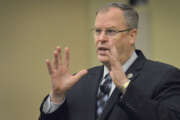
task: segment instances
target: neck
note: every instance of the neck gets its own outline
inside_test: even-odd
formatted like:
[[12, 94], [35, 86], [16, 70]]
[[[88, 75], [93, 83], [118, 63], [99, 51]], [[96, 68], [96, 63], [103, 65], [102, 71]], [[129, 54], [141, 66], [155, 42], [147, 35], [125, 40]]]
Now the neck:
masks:
[[129, 54], [123, 55], [122, 56], [119, 61], [121, 64], [122, 65], [131, 57], [134, 51], [134, 49], [133, 49], [129, 51]]

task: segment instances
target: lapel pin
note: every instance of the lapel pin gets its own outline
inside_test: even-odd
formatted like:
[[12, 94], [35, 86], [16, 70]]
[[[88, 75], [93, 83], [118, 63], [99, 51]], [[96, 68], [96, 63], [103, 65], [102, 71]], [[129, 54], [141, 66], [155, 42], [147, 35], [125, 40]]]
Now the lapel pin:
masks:
[[127, 76], [128, 79], [131, 79], [133, 77], [133, 73], [129, 73]]

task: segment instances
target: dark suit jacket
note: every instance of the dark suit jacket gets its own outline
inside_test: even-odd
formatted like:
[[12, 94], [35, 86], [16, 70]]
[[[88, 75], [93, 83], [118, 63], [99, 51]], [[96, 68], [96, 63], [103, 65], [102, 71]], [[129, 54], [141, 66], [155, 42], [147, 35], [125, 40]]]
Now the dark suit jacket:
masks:
[[[166, 64], [151, 61], [146, 59], [140, 51], [136, 50], [138, 57], [128, 70], [126, 74], [132, 73], [133, 76], [125, 94], [123, 96], [118, 88], [115, 89], [111, 97], [106, 106], [103, 114], [101, 120], [180, 120], [180, 70], [176, 68]], [[102, 78], [103, 72], [103, 66], [99, 66], [88, 70], [88, 74], [86, 75], [67, 93], [66, 100], [62, 106], [57, 110], [51, 114], [44, 114], [42, 110], [43, 103], [41, 106], [40, 120], [95, 120], [96, 112], [96, 96], [99, 83]]]

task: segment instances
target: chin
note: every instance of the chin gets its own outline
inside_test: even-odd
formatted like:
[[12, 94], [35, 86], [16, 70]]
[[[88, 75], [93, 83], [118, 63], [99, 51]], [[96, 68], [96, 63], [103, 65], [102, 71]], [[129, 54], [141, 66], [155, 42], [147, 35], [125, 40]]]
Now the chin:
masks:
[[97, 57], [100, 62], [104, 64], [107, 64], [109, 61], [108, 57], [106, 56], [97, 55], [99, 56]]

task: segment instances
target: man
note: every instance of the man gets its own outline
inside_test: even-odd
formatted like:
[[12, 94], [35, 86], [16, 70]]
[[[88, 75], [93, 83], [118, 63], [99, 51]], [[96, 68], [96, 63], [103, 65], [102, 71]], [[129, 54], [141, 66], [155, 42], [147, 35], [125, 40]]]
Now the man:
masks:
[[87, 70], [83, 70], [73, 76], [69, 71], [69, 49], [65, 47], [65, 58], [64, 63], [62, 63], [61, 48], [57, 47], [54, 53], [54, 61], [52, 66], [49, 60], [46, 61], [51, 79], [51, 92], [45, 99], [41, 107], [41, 111], [40, 120], [180, 120], [180, 70], [169, 65], [157, 62], [150, 61], [145, 58], [141, 51], [135, 49], [135, 42], [137, 34], [138, 16], [137, 12], [132, 8], [119, 2], [111, 3], [98, 10], [95, 22], [94, 34], [97, 56], [99, 61], [103, 63], [103, 66], [98, 66]]

